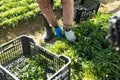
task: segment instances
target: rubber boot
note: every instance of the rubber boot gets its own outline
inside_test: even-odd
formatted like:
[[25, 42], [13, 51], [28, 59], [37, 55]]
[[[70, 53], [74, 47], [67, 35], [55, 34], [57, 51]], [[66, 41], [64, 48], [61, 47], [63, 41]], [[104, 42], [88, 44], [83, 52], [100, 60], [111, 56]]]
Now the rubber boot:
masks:
[[50, 27], [46, 27], [45, 30], [46, 34], [44, 40], [46, 42], [50, 41], [52, 38], [52, 28]]
[[[44, 23], [45, 29], [45, 34], [46, 32], [44, 39], [45, 42], [47, 42], [51, 40], [53, 36], [52, 35], [52, 27], [49, 26], [49, 24], [43, 14], [42, 13]], [[53, 8], [54, 1], [52, 0], [50, 0], [50, 3]]]
[[47, 42], [51, 40], [52, 38], [52, 27], [49, 26], [49, 24], [43, 14], [42, 13], [43, 22], [45, 29], [45, 34], [44, 41]]

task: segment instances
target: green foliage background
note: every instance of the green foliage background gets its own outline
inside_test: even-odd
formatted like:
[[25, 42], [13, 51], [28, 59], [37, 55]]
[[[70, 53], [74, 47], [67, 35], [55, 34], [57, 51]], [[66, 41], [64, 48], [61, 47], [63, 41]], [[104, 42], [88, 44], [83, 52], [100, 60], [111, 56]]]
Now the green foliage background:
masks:
[[[25, 22], [30, 20], [31, 19], [36, 18], [38, 15], [40, 10], [36, 1], [37, 0], [1, 0], [0, 3], [0, 30], [1, 28], [5, 30], [14, 28], [14, 27], [18, 26], [18, 24], [22, 23], [26, 23]], [[60, 0], [56, 0], [58, 1], [55, 1], [54, 6], [54, 8], [58, 8], [58, 5], [59, 7], [61, 1]]]

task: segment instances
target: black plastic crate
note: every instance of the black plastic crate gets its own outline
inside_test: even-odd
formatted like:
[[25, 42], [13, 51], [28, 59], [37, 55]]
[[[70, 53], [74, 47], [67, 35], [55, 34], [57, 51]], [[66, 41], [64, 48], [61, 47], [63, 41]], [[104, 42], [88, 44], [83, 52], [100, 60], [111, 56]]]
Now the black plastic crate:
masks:
[[[38, 55], [39, 54], [44, 61], [42, 61], [42, 62], [47, 65], [44, 67], [45, 73], [45, 78], [42, 80], [70, 80], [70, 62], [71, 62], [69, 58], [65, 56], [61, 55], [57, 55], [47, 50], [39, 45], [36, 44], [33, 40], [33, 39], [28, 37], [28, 36], [23, 35], [19, 37], [17, 37], [17, 38], [10, 41], [0, 46], [0, 80], [22, 80], [18, 78], [23, 72], [21, 72], [21, 68], [19, 66], [27, 61], [27, 59], [31, 57], [32, 56]], [[14, 69], [12, 72], [11, 69], [13, 66], [14, 68]], [[23, 67], [26, 65], [21, 66]], [[42, 65], [41, 63], [40, 66]]]
[[75, 20], [75, 22], [79, 23], [80, 21], [84, 21], [90, 18], [95, 14], [97, 13], [100, 5], [100, 1], [98, 0], [77, 0], [79, 1], [76, 0], [74, 4]]

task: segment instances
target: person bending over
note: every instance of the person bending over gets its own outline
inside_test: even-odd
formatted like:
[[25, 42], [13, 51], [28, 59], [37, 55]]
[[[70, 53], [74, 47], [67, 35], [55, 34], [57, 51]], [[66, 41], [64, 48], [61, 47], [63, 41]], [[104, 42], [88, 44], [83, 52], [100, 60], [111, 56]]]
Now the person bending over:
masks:
[[[49, 25], [49, 27], [46, 27], [46, 37], [44, 39], [45, 42], [51, 40], [52, 38], [52, 27], [56, 28], [54, 29], [54, 33], [57, 38], [62, 38], [63, 34], [62, 35], [62, 30], [58, 23], [52, 8], [51, 1], [53, 0], [36, 0], [40, 9], [41, 10]], [[63, 9], [63, 13], [62, 11], [63, 15], [63, 31], [65, 35], [65, 36], [67, 39], [68, 40], [71, 42], [74, 42], [76, 40], [76, 36], [75, 36], [73, 31], [72, 30], [73, 21], [74, 13], [74, 1], [72, 0], [61, 0], [62, 7]]]

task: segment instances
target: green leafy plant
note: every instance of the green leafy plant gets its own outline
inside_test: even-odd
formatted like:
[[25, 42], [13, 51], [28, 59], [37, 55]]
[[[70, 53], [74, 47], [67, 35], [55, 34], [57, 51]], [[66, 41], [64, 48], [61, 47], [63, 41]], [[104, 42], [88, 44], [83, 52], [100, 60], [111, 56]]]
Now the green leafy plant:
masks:
[[54, 44], [47, 46], [45, 47], [55, 53], [59, 54], [63, 54], [70, 57], [71, 61], [71, 80], [119, 80], [120, 78], [119, 74], [120, 72], [120, 56], [114, 52], [114, 51], [108, 40], [106, 39], [108, 26], [108, 21], [111, 15], [112, 14], [105, 14], [99, 13], [91, 19], [87, 20], [88, 21], [83, 22], [80, 24], [75, 25], [73, 29], [78, 39], [74, 44], [72, 44], [65, 39], [64, 38], [58, 41], [57, 40]]

